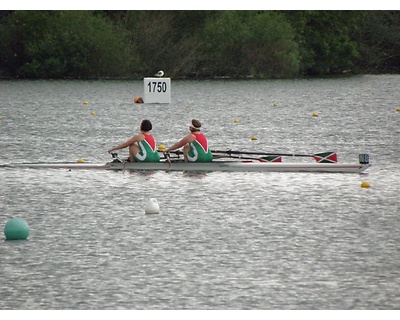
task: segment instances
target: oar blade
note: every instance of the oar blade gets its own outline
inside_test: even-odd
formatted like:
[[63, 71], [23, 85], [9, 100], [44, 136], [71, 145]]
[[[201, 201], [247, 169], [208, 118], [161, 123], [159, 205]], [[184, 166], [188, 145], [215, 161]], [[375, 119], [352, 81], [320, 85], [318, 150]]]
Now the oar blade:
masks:
[[267, 162], [282, 162], [282, 157], [280, 156], [265, 156], [263, 157], [260, 158], [264, 160]]
[[337, 155], [335, 152], [326, 152], [322, 153], [314, 154], [312, 157], [319, 163], [336, 163], [338, 162]]

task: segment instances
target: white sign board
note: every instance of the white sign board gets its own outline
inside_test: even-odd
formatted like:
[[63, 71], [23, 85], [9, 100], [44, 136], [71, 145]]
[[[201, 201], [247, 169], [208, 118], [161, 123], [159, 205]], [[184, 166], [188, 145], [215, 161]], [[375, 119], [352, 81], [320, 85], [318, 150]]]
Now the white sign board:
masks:
[[170, 103], [171, 99], [171, 82], [170, 78], [144, 78], [144, 103]]

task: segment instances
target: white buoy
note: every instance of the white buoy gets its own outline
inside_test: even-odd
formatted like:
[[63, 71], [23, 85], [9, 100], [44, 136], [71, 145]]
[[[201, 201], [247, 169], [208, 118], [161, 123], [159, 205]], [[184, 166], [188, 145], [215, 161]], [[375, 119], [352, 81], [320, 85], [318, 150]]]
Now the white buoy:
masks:
[[147, 214], [158, 214], [160, 210], [159, 209], [159, 205], [156, 199], [152, 198], [150, 198], [146, 205], [145, 212]]
[[157, 72], [154, 76], [158, 77], [162, 77], [164, 74], [165, 73], [161, 70]]

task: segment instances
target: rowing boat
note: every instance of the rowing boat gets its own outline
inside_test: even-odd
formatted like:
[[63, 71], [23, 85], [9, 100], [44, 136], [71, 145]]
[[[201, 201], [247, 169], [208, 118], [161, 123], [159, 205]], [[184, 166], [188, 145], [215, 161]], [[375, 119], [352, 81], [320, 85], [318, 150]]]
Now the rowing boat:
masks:
[[[22, 163], [18, 164], [2, 165], [2, 167], [38, 168], [57, 169], [92, 169], [115, 170], [150, 171], [185, 171], [208, 172], [218, 171], [227, 172], [314, 172], [337, 173], [362, 173], [370, 167], [368, 154], [359, 154], [359, 164], [338, 163], [336, 153], [332, 152], [328, 152], [310, 155], [306, 154], [278, 154], [272, 153], [235, 151], [230, 150], [226, 151], [213, 151], [215, 159], [211, 162], [197, 163], [184, 162], [179, 156], [183, 153], [180, 151], [171, 151], [177, 157], [171, 158], [169, 154], [164, 154], [164, 158], [159, 162], [129, 162], [121, 160], [116, 153], [112, 153], [113, 160], [104, 164], [88, 163]], [[281, 157], [283, 156], [311, 157], [318, 161], [315, 163], [283, 163]], [[269, 156], [259, 158], [249, 157], [250, 156], [258, 155]]]
[[58, 169], [92, 169], [115, 170], [152, 171], [187, 171], [210, 172], [216, 171], [231, 172], [315, 172], [338, 173], [359, 173], [363, 172], [371, 166], [370, 164], [350, 164], [328, 163], [286, 163], [252, 162], [226, 161], [216, 161], [205, 163], [169, 162], [163, 161], [158, 163], [124, 162], [109, 162], [105, 164], [79, 163], [27, 163], [3, 165], [3, 167], [35, 168]]
[[234, 172], [314, 172], [359, 173], [364, 171], [371, 165], [367, 164], [349, 164], [327, 163], [285, 163], [263, 162], [233, 161], [220, 161], [214, 160], [216, 161], [205, 163], [171, 162], [147, 163], [115, 163], [111, 162], [107, 164], [109, 169], [120, 170], [129, 170], [156, 171], [160, 170], [167, 171], [192, 171], [211, 172], [215, 171]]
[[338, 173], [361, 173], [368, 169], [371, 165], [368, 163], [349, 164], [345, 163], [296, 163], [270, 162], [226, 160], [215, 160], [211, 162], [201, 163], [191, 163], [180, 161], [168, 161], [166, 160], [155, 163], [147, 162], [126, 162], [114, 161], [103, 164], [87, 163], [26, 163], [7, 165], [3, 165], [8, 167], [31, 168], [64, 169], [91, 169], [114, 170], [152, 171], [187, 171], [210, 172], [216, 171], [229, 172], [315, 172]]

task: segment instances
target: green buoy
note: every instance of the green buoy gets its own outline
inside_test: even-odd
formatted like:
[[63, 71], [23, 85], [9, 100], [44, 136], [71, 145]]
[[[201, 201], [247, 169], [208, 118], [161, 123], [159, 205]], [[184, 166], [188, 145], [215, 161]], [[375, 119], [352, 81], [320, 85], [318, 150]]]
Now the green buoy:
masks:
[[6, 237], [7, 240], [24, 240], [28, 238], [29, 234], [29, 227], [28, 225], [23, 219], [19, 218], [13, 218], [7, 222], [4, 228], [4, 233]]

